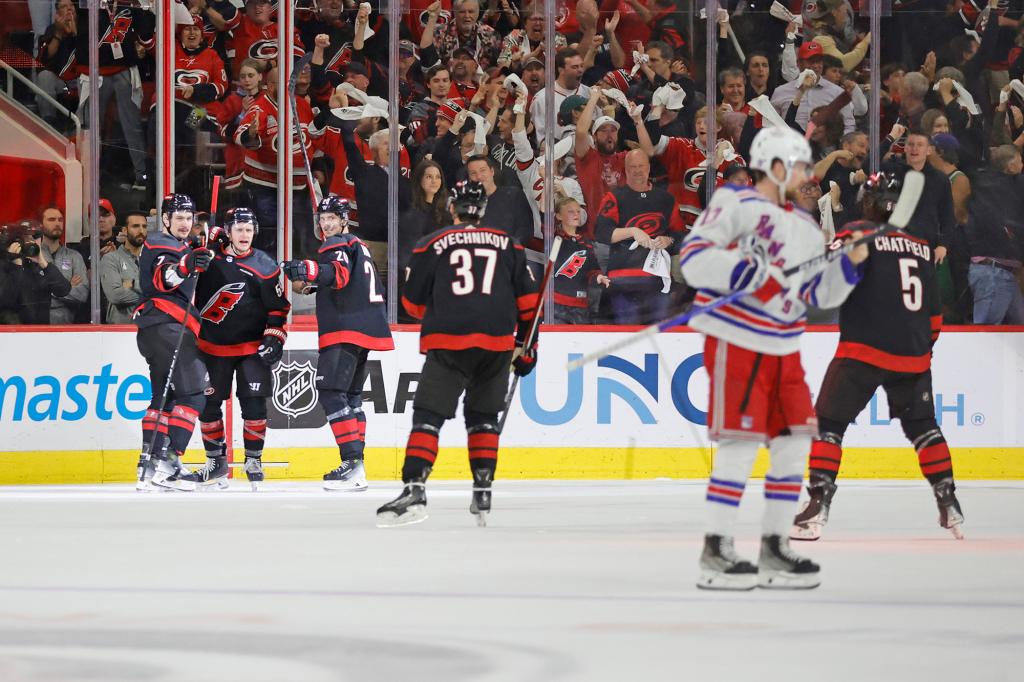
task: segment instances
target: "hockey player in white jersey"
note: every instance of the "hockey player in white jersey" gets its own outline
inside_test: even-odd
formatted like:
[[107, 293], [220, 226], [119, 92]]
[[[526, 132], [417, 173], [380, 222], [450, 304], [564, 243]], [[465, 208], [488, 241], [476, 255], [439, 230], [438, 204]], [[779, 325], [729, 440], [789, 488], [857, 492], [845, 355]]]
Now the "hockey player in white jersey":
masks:
[[[684, 279], [698, 291], [695, 303], [702, 306], [738, 290], [748, 294], [693, 319], [689, 324], [706, 335], [704, 357], [710, 380], [708, 431], [718, 448], [705, 499], [709, 515], [697, 586], [706, 589], [744, 590], [756, 587], [780, 589], [814, 588], [820, 584], [819, 565], [790, 551], [787, 536], [798, 501], [813, 434], [817, 434], [816, 419], [800, 358], [800, 337], [806, 324], [806, 304], [836, 308], [860, 280], [857, 265], [868, 256], [864, 245], [814, 270], [787, 277], [782, 270], [825, 252], [824, 234], [810, 216], [787, 202], [806, 181], [812, 153], [805, 139], [788, 128], [764, 128], [752, 143], [750, 165], [754, 187], [726, 186], [718, 189], [679, 252]], [[765, 480], [765, 497], [760, 554], [757, 565], [739, 557], [734, 549], [733, 529], [742, 495], [760, 445], [768, 445], [772, 461]]]

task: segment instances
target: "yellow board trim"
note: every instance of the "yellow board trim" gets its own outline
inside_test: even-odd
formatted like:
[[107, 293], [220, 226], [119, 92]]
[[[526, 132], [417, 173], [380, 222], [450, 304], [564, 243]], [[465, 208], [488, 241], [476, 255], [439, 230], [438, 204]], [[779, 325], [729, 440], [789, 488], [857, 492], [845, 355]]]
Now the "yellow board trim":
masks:
[[[661, 477], [686, 479], [708, 477], [710, 452], [696, 448], [536, 448], [509, 447], [501, 449], [497, 477], [505, 479], [646, 479]], [[85, 484], [130, 482], [135, 479], [136, 451], [31, 451], [27, 452], [0, 452], [0, 485], [33, 484]], [[841, 478], [917, 479], [921, 476], [913, 449], [904, 448], [845, 448], [841, 473]], [[955, 474], [958, 479], [1024, 480], [1024, 447], [1007, 448], [961, 448], [952, 450]], [[327, 471], [339, 465], [336, 448], [293, 448], [289, 449], [269, 449], [263, 454], [266, 462], [287, 461], [289, 466], [266, 469], [268, 479], [317, 480]], [[403, 451], [397, 448], [367, 448], [366, 459], [368, 478], [379, 480], [400, 479]], [[466, 448], [441, 448], [432, 479], [469, 479]], [[754, 476], [764, 476], [769, 459], [762, 449], [755, 465]]]

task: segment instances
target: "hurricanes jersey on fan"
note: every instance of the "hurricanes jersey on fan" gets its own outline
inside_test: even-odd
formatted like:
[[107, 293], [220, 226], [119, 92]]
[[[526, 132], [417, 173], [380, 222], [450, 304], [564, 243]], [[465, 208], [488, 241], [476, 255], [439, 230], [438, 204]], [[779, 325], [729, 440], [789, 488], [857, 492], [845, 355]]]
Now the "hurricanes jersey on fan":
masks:
[[319, 267], [333, 273], [334, 277], [330, 286], [319, 285], [316, 295], [316, 312], [320, 350], [338, 344], [350, 344], [371, 350], [393, 350], [394, 345], [387, 319], [383, 285], [378, 275], [369, 250], [356, 236], [346, 233], [327, 238], [319, 250], [318, 261]]
[[554, 267], [552, 277], [554, 281], [554, 300], [555, 304], [576, 308], [587, 308], [589, 284], [601, 271], [593, 243], [579, 234], [571, 235], [559, 230], [558, 234], [562, 239], [561, 246]]
[[677, 203], [670, 193], [657, 187], [640, 193], [626, 186], [608, 192], [602, 200], [596, 226], [597, 240], [610, 244], [608, 264], [608, 277], [617, 285], [629, 285], [650, 280], [656, 276], [643, 270], [644, 264], [651, 251], [645, 248], [631, 248], [635, 242], [631, 238], [612, 244], [612, 234], [616, 228], [640, 228], [650, 237], [668, 236], [674, 240], [674, 244], [669, 250], [674, 253], [684, 230]]
[[133, 313], [133, 321], [140, 328], [166, 323], [172, 320], [185, 324], [192, 333], [198, 335], [200, 326], [197, 310], [190, 300], [191, 284], [186, 294], [181, 287], [187, 280], [177, 272], [178, 266], [191, 249], [187, 243], [161, 231], [148, 235], [139, 258], [139, 281], [142, 292], [142, 301]]
[[458, 225], [439, 230], [421, 239], [414, 249], [410, 261], [402, 303], [411, 316], [423, 319], [419, 349], [424, 353], [433, 349], [459, 350], [477, 348], [495, 351], [512, 350], [515, 346], [514, 335], [518, 322], [527, 322], [535, 306], [537, 284], [527, 266], [524, 247], [506, 233], [497, 229]]
[[[695, 304], [704, 305], [732, 292], [732, 274], [745, 255], [739, 246], [750, 238], [765, 253], [770, 263], [783, 270], [825, 253], [826, 244], [820, 226], [805, 212], [791, 205], [781, 207], [769, 201], [756, 190], [746, 186], [727, 185], [717, 190], [680, 250], [680, 265], [685, 281], [698, 289]], [[859, 280], [859, 272], [846, 255], [807, 272], [794, 274], [786, 282], [787, 291], [775, 296], [765, 304], [750, 294], [692, 319], [689, 325], [699, 331], [752, 351], [781, 356], [799, 352], [799, 338], [806, 325], [806, 304], [829, 309], [841, 304]]]
[[284, 298], [279, 266], [268, 254], [251, 248], [245, 256], [235, 256], [218, 249], [208, 270], [201, 275], [197, 285], [195, 301], [200, 311], [201, 325], [198, 346], [205, 353], [218, 356], [245, 356], [256, 352], [268, 328], [278, 329], [283, 334], [291, 304]]
[[[869, 243], [870, 257], [860, 267], [861, 281], [840, 308], [840, 340], [835, 357], [853, 359], [885, 369], [898, 372], [919, 373], [929, 369], [932, 347], [941, 329], [941, 303], [933, 265], [933, 251], [925, 241], [901, 231], [878, 237]], [[876, 224], [864, 222], [849, 223], [845, 231], [837, 236], [837, 242], [848, 232], [859, 230], [868, 233], [878, 228]]]

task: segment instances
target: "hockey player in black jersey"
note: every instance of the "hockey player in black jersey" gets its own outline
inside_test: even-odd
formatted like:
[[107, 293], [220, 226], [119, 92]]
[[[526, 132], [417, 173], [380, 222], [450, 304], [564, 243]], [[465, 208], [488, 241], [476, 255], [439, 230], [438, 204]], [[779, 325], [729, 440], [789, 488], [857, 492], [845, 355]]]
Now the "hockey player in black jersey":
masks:
[[[813, 443], [810, 458], [809, 498], [795, 518], [791, 539], [816, 541], [828, 519], [842, 456], [842, 440], [846, 429], [867, 404], [879, 386], [886, 390], [891, 418], [899, 418], [903, 430], [918, 454], [920, 469], [933, 488], [939, 511], [939, 524], [960, 539], [963, 516], [956, 496], [950, 451], [935, 418], [930, 367], [933, 346], [941, 328], [941, 305], [934, 269], [934, 255], [928, 242], [898, 230], [878, 237], [869, 244], [870, 256], [861, 266], [861, 281], [840, 308], [840, 339], [837, 351], [829, 366], [815, 405], [820, 434]], [[863, 204], [864, 222], [850, 223], [837, 239], [857, 229], [868, 234], [888, 218], [899, 194], [898, 179], [878, 173], [866, 182]]]
[[[200, 411], [204, 405], [204, 392], [208, 386], [208, 375], [195, 341], [200, 328], [198, 312], [191, 300], [195, 285], [194, 277], [206, 270], [212, 259], [212, 252], [204, 247], [192, 245], [188, 238], [193, 225], [195, 209], [192, 199], [182, 194], [170, 194], [163, 198], [160, 217], [162, 229], [148, 236], [139, 259], [139, 277], [143, 300], [134, 312], [133, 320], [138, 328], [137, 345], [148, 365], [152, 389], [152, 400], [143, 420], [143, 444], [138, 469], [140, 490], [155, 488], [182, 490], [194, 490], [196, 477], [181, 465], [180, 460], [186, 449]], [[161, 413], [161, 395], [168, 380], [170, 384], [166, 402]], [[169, 376], [172, 359], [175, 355], [173, 376]]]
[[320, 202], [314, 232], [323, 241], [316, 260], [294, 260], [285, 262], [282, 267], [288, 280], [306, 282], [316, 293], [316, 314], [320, 348], [316, 378], [319, 400], [330, 425], [341, 455], [341, 465], [323, 476], [324, 486], [327, 490], [360, 491], [367, 489], [364, 461], [366, 419], [362, 407], [362, 389], [367, 376], [366, 364], [369, 350], [394, 350], [394, 344], [387, 320], [384, 293], [368, 247], [348, 231], [349, 201], [330, 194]]
[[207, 456], [207, 464], [195, 472], [199, 484], [226, 487], [229, 469], [226, 456], [226, 435], [222, 411], [222, 402], [230, 397], [233, 379], [237, 379], [236, 391], [242, 416], [246, 475], [255, 490], [264, 477], [261, 458], [265, 440], [267, 417], [266, 401], [272, 390], [271, 367], [281, 359], [287, 335], [284, 328], [290, 308], [289, 302], [284, 298], [279, 267], [273, 258], [251, 246], [260, 227], [251, 208], [240, 207], [227, 211], [223, 231], [216, 229], [210, 235], [222, 235], [212, 246], [215, 255], [210, 266], [198, 280], [195, 302], [200, 311], [201, 323], [198, 346], [210, 376], [212, 391], [206, 397], [205, 407], [200, 416], [200, 425]]
[[[499, 439], [498, 415], [504, 408], [510, 366], [522, 377], [535, 368], [536, 348], [521, 349], [536, 302], [536, 284], [527, 266], [524, 248], [502, 230], [476, 226], [484, 213], [487, 198], [480, 184], [466, 181], [455, 184], [448, 202], [453, 225], [423, 237], [412, 251], [402, 303], [412, 316], [422, 319], [420, 350], [426, 357], [414, 399], [413, 423], [407, 446], [402, 475], [405, 486], [399, 497], [377, 509], [377, 526], [395, 526], [419, 522], [427, 518], [425, 484], [437, 455], [439, 432], [445, 421], [455, 416], [458, 400], [463, 394], [470, 464], [474, 482], [470, 509], [482, 526], [491, 506], [491, 485], [495, 473]], [[518, 342], [521, 353], [513, 354]]]

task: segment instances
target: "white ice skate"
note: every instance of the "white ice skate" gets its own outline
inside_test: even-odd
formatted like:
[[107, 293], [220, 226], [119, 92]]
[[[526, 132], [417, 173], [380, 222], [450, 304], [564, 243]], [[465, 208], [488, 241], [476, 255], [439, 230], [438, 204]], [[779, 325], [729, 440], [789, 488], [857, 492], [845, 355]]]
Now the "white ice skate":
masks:
[[187, 492], [195, 491], [195, 486], [194, 481], [184, 479], [178, 469], [170, 462], [166, 459], [161, 459], [157, 461], [156, 468], [150, 483], [158, 489]]
[[324, 475], [323, 480], [323, 486], [326, 491], [358, 492], [365, 491], [368, 487], [363, 460], [349, 460], [343, 461], [340, 466]]

